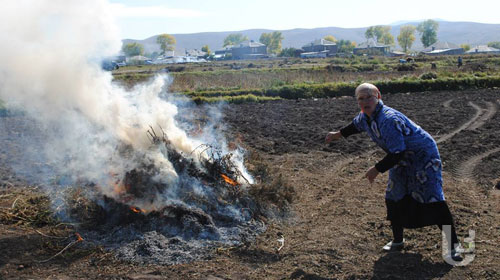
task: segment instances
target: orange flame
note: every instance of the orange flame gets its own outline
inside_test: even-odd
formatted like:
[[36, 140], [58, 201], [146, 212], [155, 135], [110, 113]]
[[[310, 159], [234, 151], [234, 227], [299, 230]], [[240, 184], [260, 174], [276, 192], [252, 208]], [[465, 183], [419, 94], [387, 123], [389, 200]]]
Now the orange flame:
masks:
[[142, 213], [140, 212], [145, 213], [146, 213], [146, 210], [131, 206], [130, 207], [130, 208], [133, 212], [138, 213]]
[[77, 236], [77, 241], [79, 242], [84, 240], [79, 233], [75, 232], [76, 238]]
[[221, 173], [221, 175], [225, 182], [233, 186], [235, 186], [240, 185], [237, 182], [230, 178], [226, 175]]

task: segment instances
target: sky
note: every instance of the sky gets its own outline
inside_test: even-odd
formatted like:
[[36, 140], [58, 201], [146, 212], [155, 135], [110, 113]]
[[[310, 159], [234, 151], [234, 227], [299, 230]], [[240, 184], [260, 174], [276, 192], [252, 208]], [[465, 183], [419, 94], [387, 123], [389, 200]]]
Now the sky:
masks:
[[423, 0], [415, 1], [393, 0], [380, 1], [372, 0], [310, 0], [306, 1], [288, 0], [250, 0], [246, 1], [220, 0], [109, 0], [111, 9], [120, 30], [121, 38], [137, 39], [142, 40], [154, 35], [165, 33], [172, 34], [180, 34], [204, 32], [236, 31], [254, 29], [284, 30], [298, 28], [337, 27], [349, 28], [391, 24], [400, 21], [417, 21], [427, 19], [440, 19], [448, 21], [466, 21], [495, 24], [500, 24], [500, 0], [478, 0], [465, 2], [454, 0]]

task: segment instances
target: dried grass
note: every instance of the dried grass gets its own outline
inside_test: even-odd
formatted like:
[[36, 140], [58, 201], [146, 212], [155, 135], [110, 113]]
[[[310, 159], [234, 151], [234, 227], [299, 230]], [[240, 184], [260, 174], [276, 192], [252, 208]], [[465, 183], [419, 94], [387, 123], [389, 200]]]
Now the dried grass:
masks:
[[293, 202], [296, 196], [296, 191], [282, 175], [278, 170], [272, 169], [257, 153], [252, 153], [249, 158], [248, 169], [255, 177], [258, 182], [249, 189], [249, 195], [256, 204], [256, 214], [268, 217], [282, 216], [290, 211], [290, 206]]
[[10, 196], [5, 196], [4, 199], [8, 199], [12, 202], [9, 207], [4, 207], [0, 208], [0, 222], [4, 224], [11, 224], [26, 225], [38, 227], [41, 227], [49, 225], [58, 225], [58, 220], [53, 215], [53, 213], [50, 207], [50, 200], [46, 195], [38, 194], [19, 194], [21, 193]]

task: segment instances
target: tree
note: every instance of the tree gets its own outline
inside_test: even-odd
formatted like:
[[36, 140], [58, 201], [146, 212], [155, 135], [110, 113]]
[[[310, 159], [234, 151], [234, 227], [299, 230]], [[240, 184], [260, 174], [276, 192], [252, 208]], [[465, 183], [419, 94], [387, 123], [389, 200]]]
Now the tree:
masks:
[[394, 45], [394, 39], [393, 35], [388, 32], [384, 34], [382, 38], [382, 43], [385, 45]]
[[237, 34], [229, 34], [224, 40], [223, 48], [224, 47], [230, 45], [236, 45], [240, 44], [240, 43], [248, 40], [248, 37], [240, 33], [235, 33]]
[[424, 46], [424, 47], [428, 47], [436, 42], [437, 42], [437, 32], [439, 25], [440, 24], [436, 21], [430, 19], [420, 23], [417, 27], [417, 31], [421, 34], [421, 41]]
[[132, 43], [128, 43], [122, 46], [122, 52], [128, 57], [139, 55], [142, 55], [144, 52], [144, 47], [140, 43], [134, 42]]
[[403, 49], [404, 52], [406, 53], [411, 47], [416, 38], [415, 39], [415, 34], [414, 36], [416, 30], [415, 26], [410, 25], [406, 25], [401, 27], [399, 36], [397, 37], [398, 43]]
[[272, 34], [272, 42], [271, 46], [272, 46], [270, 50], [272, 54], [273, 53], [277, 54], [281, 51], [282, 47], [282, 41], [284, 38], [281, 32], [277, 31], [274, 31]]
[[167, 34], [162, 34], [157, 37], [156, 41], [160, 46], [161, 51], [162, 49], [162, 54], [166, 54], [164, 53], [168, 51], [173, 51], [175, 48], [176, 40], [174, 37], [174, 36]]
[[278, 56], [281, 57], [298, 57], [300, 56], [300, 52], [299, 49], [294, 48], [290, 47], [292, 48], [285, 48], [280, 52]]
[[500, 42], [498, 41], [493, 41], [495, 42], [490, 42], [487, 44], [489, 48], [490, 47], [500, 49]]
[[386, 45], [393, 45], [394, 43], [394, 37], [390, 33], [391, 27], [389, 26], [385, 26], [380, 25], [376, 26], [372, 26], [368, 28], [365, 32], [365, 37], [368, 39], [372, 38], [376, 40], [378, 43], [382, 43]]
[[282, 46], [282, 45], [281, 41], [284, 39], [281, 32], [277, 31], [274, 32], [270, 33], [262, 33], [260, 37], [259, 42], [260, 42], [268, 47], [267, 48], [268, 53], [277, 54], [279, 54], [281, 50]]
[[345, 40], [341, 39], [342, 40], [337, 41], [337, 51], [340, 53], [351, 53], [356, 45], [356, 43], [349, 40]]
[[459, 46], [465, 50], [463, 51], [469, 51], [471, 48], [469, 44], [462, 44]]
[[269, 46], [270, 46], [272, 41], [272, 37], [271, 33], [262, 33], [259, 39], [259, 42], [267, 46], [269, 50]]
[[211, 51], [208, 45], [204, 45], [201, 49], [204, 53], [205, 52], [207, 57], [211, 55]]
[[323, 38], [323, 39], [331, 42], [337, 42], [337, 40], [334, 36], [330, 35], [328, 35]]

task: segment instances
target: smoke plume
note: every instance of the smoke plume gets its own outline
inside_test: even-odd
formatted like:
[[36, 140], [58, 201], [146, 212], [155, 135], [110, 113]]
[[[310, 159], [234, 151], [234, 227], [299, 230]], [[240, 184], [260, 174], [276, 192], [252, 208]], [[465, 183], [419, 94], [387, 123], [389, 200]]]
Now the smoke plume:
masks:
[[[177, 124], [174, 118], [178, 112], [177, 107], [160, 96], [166, 93], [168, 79], [164, 76], [158, 76], [148, 83], [128, 91], [112, 83], [112, 73], [101, 70], [100, 64], [101, 58], [117, 54], [122, 45], [107, 2], [103, 0], [71, 1], [65, 0], [18, 0], [4, 2], [0, 11], [0, 42], [0, 98], [11, 108], [19, 109], [35, 121], [44, 133], [44, 141], [26, 140], [26, 151], [34, 151], [31, 155], [40, 154], [58, 176], [64, 176], [70, 184], [85, 180], [99, 185], [103, 194], [113, 196], [113, 185], [109, 183], [114, 178], [122, 178], [126, 172], [136, 167], [138, 162], [136, 157], [141, 156], [141, 164], [145, 161], [160, 167], [159, 182], [175, 186], [179, 176], [172, 165], [159, 149], [150, 149], [151, 142], [146, 133], [150, 126], [162, 128], [178, 152], [189, 154], [205, 140], [219, 138], [205, 135], [198, 138], [190, 138]], [[130, 147], [136, 153], [125, 156], [119, 147]], [[193, 155], [194, 161], [201, 155]], [[244, 165], [236, 163], [242, 170]]]

